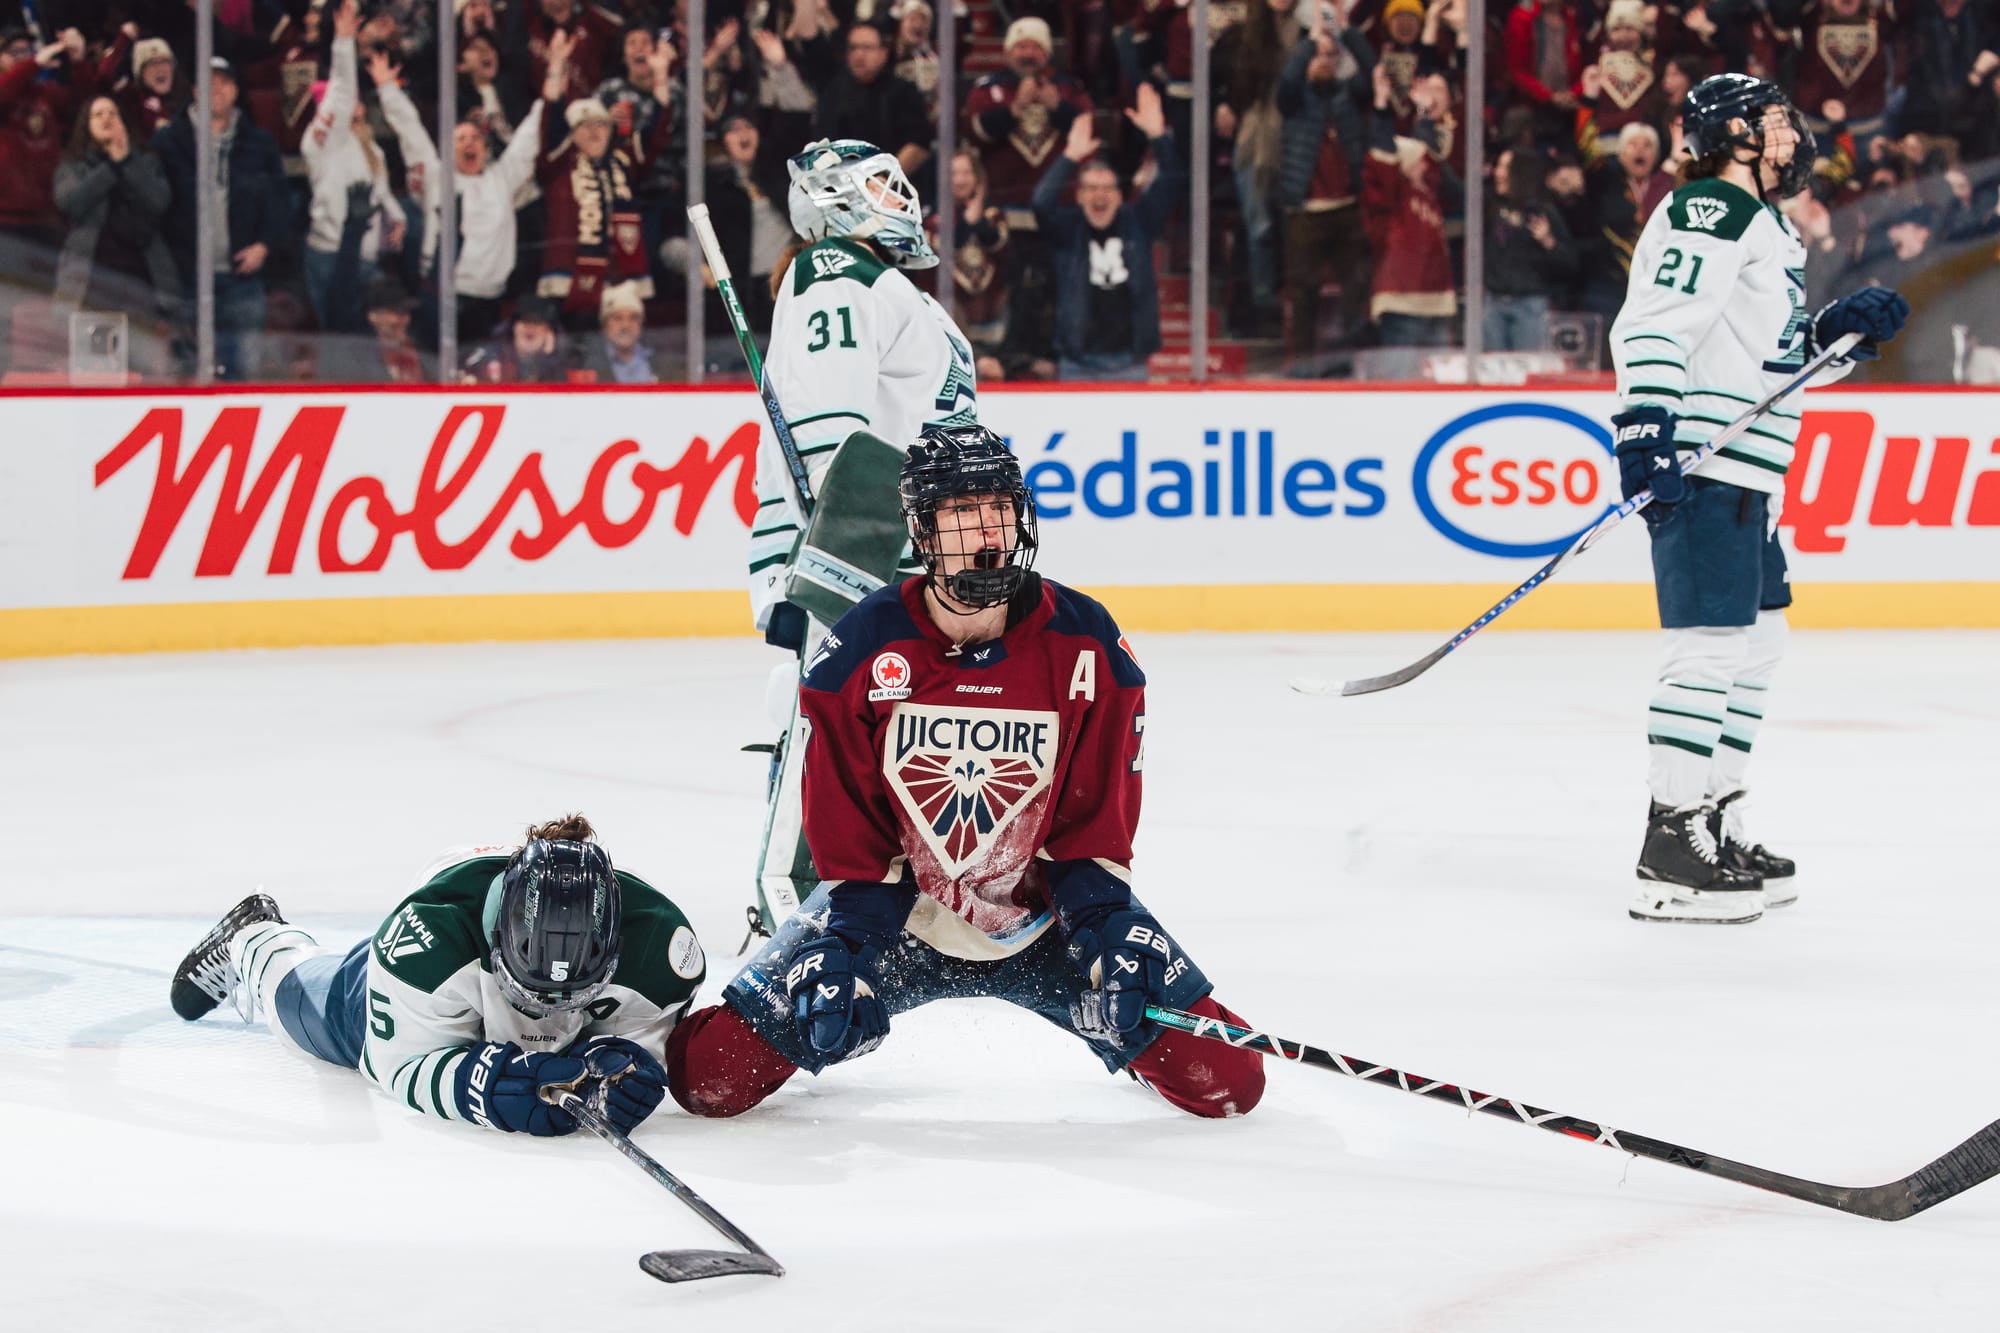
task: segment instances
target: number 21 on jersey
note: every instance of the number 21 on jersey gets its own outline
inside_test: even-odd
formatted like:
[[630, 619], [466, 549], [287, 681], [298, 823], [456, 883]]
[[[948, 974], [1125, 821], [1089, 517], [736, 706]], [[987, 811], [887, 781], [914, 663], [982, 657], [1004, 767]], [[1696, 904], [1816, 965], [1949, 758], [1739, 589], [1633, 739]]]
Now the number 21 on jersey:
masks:
[[1685, 256], [1679, 248], [1669, 248], [1664, 251], [1661, 263], [1654, 278], [1654, 285], [1675, 289], [1677, 285], [1677, 272], [1685, 259], [1689, 260], [1689, 266], [1683, 280], [1678, 282], [1678, 290], [1688, 294], [1694, 294], [1704, 258], [1699, 255]]

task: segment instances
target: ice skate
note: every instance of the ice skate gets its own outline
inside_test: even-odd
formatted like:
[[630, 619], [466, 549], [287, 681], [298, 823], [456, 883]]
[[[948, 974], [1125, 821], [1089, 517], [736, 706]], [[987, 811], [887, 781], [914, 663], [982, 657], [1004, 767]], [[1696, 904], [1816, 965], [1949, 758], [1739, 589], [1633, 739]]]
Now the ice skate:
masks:
[[180, 963], [174, 974], [170, 995], [171, 1007], [185, 1020], [196, 1021], [233, 995], [240, 980], [230, 956], [229, 943], [243, 929], [262, 922], [285, 923], [273, 898], [258, 892], [245, 898], [229, 911]]
[[1740, 806], [1732, 808], [1732, 804], [1746, 795], [1745, 790], [1739, 789], [1719, 797], [1714, 807], [1716, 814], [1711, 827], [1721, 847], [1722, 864], [1729, 868], [1758, 876], [1763, 881], [1762, 900], [1766, 909], [1791, 905], [1798, 897], [1795, 881], [1796, 866], [1793, 861], [1770, 852], [1761, 844], [1750, 844], [1745, 833]]
[[1646, 836], [1637, 868], [1641, 889], [1628, 911], [1631, 918], [1652, 921], [1717, 924], [1742, 924], [1757, 920], [1763, 913], [1761, 881], [1754, 876], [1722, 864], [1720, 845], [1713, 831], [1714, 807], [1702, 804], [1676, 809], [1655, 802], [1650, 807]]

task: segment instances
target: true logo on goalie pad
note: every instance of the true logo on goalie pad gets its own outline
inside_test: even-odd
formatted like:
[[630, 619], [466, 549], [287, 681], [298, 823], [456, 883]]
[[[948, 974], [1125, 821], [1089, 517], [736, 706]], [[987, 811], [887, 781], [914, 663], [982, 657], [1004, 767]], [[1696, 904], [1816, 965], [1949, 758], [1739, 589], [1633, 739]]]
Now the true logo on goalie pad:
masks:
[[957, 877], [986, 858], [1021, 811], [1049, 786], [1059, 742], [1060, 720], [1053, 711], [978, 709], [903, 704], [897, 708], [884, 759], [884, 773], [891, 789], [904, 806], [910, 823], [950, 877]]

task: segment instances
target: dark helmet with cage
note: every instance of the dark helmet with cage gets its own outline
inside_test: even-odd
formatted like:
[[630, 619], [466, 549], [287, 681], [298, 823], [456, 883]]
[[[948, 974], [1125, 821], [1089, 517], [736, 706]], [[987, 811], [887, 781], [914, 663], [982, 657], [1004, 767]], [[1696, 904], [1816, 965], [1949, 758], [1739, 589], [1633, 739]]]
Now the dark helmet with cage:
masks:
[[497, 916], [491, 929], [491, 962], [495, 980], [510, 1003], [533, 1018], [580, 1009], [595, 1000], [610, 982], [618, 962], [622, 915], [621, 890], [607, 854], [596, 842], [535, 837], [518, 851], [502, 873]]
[[[1767, 107], [1780, 106], [1799, 141], [1789, 162], [1774, 165], [1777, 195], [1788, 199], [1811, 184], [1815, 151], [1813, 137], [1797, 108], [1780, 88], [1764, 80], [1736, 72], [1711, 76], [1689, 89], [1682, 108], [1682, 130], [1690, 153], [1697, 158], [1743, 150], [1752, 151], [1760, 161], [1764, 153], [1764, 114]], [[1743, 129], [1732, 132], [1732, 123], [1742, 121]]]
[[[1024, 585], [1038, 546], [1036, 512], [1019, 463], [1000, 436], [979, 425], [934, 425], [925, 427], [903, 461], [900, 485], [902, 508], [916, 552], [932, 582], [962, 606], [984, 608], [1007, 603]], [[999, 496], [1011, 500], [1014, 513], [1013, 538], [1000, 549], [989, 547], [974, 551], [944, 552], [938, 525], [938, 508], [950, 500], [972, 496]], [[941, 574], [946, 555], [963, 554], [970, 557], [968, 567]]]

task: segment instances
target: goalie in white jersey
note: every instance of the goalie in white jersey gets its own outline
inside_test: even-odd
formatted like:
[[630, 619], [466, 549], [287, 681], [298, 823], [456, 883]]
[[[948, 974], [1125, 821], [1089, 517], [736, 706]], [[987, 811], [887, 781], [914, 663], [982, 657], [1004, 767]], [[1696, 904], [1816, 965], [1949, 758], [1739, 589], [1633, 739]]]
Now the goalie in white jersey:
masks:
[[1622, 410], [1613, 420], [1623, 495], [1651, 488], [1655, 500], [1641, 512], [1648, 524], [1665, 653], [1648, 719], [1650, 811], [1637, 873], [1642, 885], [1629, 913], [1641, 920], [1741, 923], [1795, 900], [1794, 863], [1748, 841], [1741, 820], [1745, 770], [1786, 636], [1791, 590], [1775, 527], [1801, 417], [1795, 399], [1781, 402], [1686, 476], [1685, 458], [1843, 334], [1859, 333], [1864, 340], [1814, 382], [1835, 380], [1898, 331], [1909, 311], [1902, 297], [1882, 287], [1864, 289], [1809, 314], [1804, 287], [1805, 249], [1795, 229], [1770, 201], [1799, 194], [1809, 184], [1813, 154], [1801, 116], [1777, 87], [1747, 75], [1725, 74], [1706, 79], [1688, 92], [1682, 121], [1692, 159], [1681, 168], [1679, 188], [1648, 220], [1633, 254], [1627, 298], [1611, 333]]
[[508, 1132], [554, 1137], [576, 1129], [574, 1117], [542, 1100], [543, 1089], [566, 1088], [590, 1100], [601, 1091], [605, 1118], [628, 1132], [657, 1107], [665, 1092], [664, 1045], [704, 979], [705, 956], [685, 917], [669, 899], [628, 871], [614, 869], [584, 817], [574, 814], [530, 829], [523, 844], [459, 848], [436, 859], [374, 935], [340, 951], [322, 948], [310, 934], [284, 921], [274, 900], [260, 892], [239, 903], [185, 958], [174, 975], [170, 1003], [183, 1019], [196, 1020], [227, 1000], [250, 1022], [262, 1014], [278, 1037], [311, 1056], [358, 1071], [387, 1096], [416, 1112]]
[[940, 305], [902, 272], [934, 267], [939, 259], [926, 240], [918, 198], [894, 156], [864, 141], [837, 140], [812, 143], [790, 160], [789, 212], [794, 230], [808, 240], [773, 275], [774, 310], [766, 371], [768, 389], [785, 415], [813, 491], [812, 514], [801, 515], [790, 465], [774, 436], [766, 436], [758, 460], [759, 505], [748, 556], [756, 628], [794, 657], [773, 671], [769, 703], [783, 734], [775, 748], [753, 926], [769, 933], [817, 885], [801, 830], [796, 699], [802, 653], [852, 606], [900, 575], [913, 573], [897, 488], [902, 457], [925, 426], [976, 423], [976, 376], [971, 346]]

